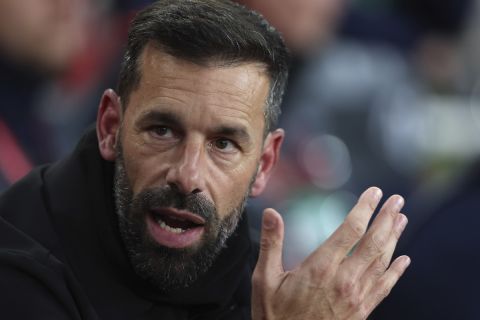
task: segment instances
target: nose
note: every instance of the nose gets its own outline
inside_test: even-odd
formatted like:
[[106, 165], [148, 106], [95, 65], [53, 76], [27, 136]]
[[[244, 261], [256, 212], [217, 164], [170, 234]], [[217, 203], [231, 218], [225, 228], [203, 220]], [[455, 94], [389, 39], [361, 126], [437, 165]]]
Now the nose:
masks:
[[166, 180], [167, 184], [175, 188], [185, 194], [192, 194], [204, 191], [203, 173], [202, 173], [205, 154], [203, 149], [200, 143], [189, 143], [182, 146], [184, 147], [180, 149], [172, 160], [171, 164], [166, 176]]

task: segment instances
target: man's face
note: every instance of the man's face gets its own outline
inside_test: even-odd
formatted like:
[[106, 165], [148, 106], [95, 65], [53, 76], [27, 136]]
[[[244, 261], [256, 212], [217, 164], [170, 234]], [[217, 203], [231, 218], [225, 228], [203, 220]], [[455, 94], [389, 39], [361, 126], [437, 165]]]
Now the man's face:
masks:
[[118, 133], [115, 183], [117, 210], [120, 216], [120, 225], [124, 241], [137, 272], [155, 284], [165, 289], [177, 286], [186, 286], [209, 267], [229, 236], [235, 229], [251, 186], [256, 176], [263, 148], [264, 128], [264, 108], [269, 89], [269, 79], [260, 65], [247, 63], [228, 67], [200, 66], [175, 58], [149, 45], [145, 49], [140, 60], [141, 80], [139, 87], [131, 93]]

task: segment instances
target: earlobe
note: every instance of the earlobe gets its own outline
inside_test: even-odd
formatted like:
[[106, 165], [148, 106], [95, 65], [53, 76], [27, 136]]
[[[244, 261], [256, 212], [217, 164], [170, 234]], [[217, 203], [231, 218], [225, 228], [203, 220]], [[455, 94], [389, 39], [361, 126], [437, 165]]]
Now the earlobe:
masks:
[[281, 146], [283, 142], [284, 138], [284, 132], [281, 128], [269, 133], [265, 140], [262, 154], [260, 160], [259, 167], [257, 171], [256, 178], [254, 182], [251, 187], [250, 196], [255, 197], [261, 194], [265, 188], [268, 181], [273, 171], [273, 170], [279, 159]]
[[96, 128], [100, 153], [105, 160], [110, 161], [114, 161], [116, 157], [116, 147], [118, 132], [121, 122], [122, 110], [119, 96], [111, 89], [107, 89], [102, 96], [99, 107], [97, 118]]

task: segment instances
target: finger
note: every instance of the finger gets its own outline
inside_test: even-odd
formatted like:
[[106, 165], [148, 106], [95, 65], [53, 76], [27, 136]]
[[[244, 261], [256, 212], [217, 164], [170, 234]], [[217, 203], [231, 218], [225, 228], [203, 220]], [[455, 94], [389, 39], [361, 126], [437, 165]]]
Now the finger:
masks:
[[379, 213], [372, 223], [370, 228], [374, 230], [378, 227], [377, 225], [385, 224], [389, 224], [393, 227], [393, 223], [397, 218], [398, 214], [403, 207], [405, 202], [403, 197], [399, 195], [393, 195], [386, 200]]
[[410, 264], [410, 258], [407, 256], [400, 256], [394, 261], [390, 267], [381, 278], [380, 277], [374, 286], [373, 286], [366, 299], [366, 309], [371, 313], [376, 306], [389, 295], [392, 289], [398, 281], [405, 271]]
[[254, 272], [257, 279], [258, 280], [270, 282], [284, 272], [282, 260], [282, 253], [284, 234], [284, 227], [283, 220], [279, 213], [273, 209], [266, 209], [263, 214], [260, 247], [259, 258]]
[[338, 265], [344, 259], [355, 244], [359, 241], [366, 231], [369, 221], [381, 198], [382, 194], [381, 190], [376, 187], [371, 187], [364, 192], [359, 198], [357, 203], [350, 212], [338, 229], [316, 250], [307, 258], [303, 264], [315, 266], [318, 260], [328, 258], [332, 264]]
[[379, 256], [374, 261], [368, 268], [361, 278], [360, 282], [362, 286], [362, 292], [365, 293], [371, 290], [371, 289], [378, 279], [382, 277], [389, 266], [394, 252], [399, 239], [408, 222], [407, 217], [403, 214], [398, 214], [395, 220], [393, 231], [387, 244], [385, 252]]
[[379, 214], [366, 234], [359, 243], [353, 254], [344, 261], [342, 267], [342, 271], [349, 277], [356, 279], [360, 279], [363, 275], [366, 269], [377, 259], [386, 254], [388, 255], [392, 246], [390, 242], [393, 241], [396, 243], [397, 239], [390, 237], [395, 231], [394, 224], [404, 203], [403, 198], [395, 194], [389, 198], [382, 207]]

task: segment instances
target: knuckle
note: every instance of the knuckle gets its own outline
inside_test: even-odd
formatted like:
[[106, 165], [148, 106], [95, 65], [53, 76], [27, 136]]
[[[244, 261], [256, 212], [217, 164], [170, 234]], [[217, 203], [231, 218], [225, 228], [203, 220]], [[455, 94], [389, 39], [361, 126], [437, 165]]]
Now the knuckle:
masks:
[[363, 258], [364, 262], [370, 262], [376, 254], [377, 252], [374, 246], [372, 245], [367, 245], [365, 255], [364, 253]]
[[376, 210], [377, 205], [376, 203], [372, 201], [368, 201], [367, 204], [369, 210], [373, 212], [374, 211]]
[[362, 302], [359, 296], [357, 295], [352, 295], [348, 297], [346, 301], [347, 303], [347, 308], [351, 310], [359, 310], [361, 306], [361, 302]]
[[348, 297], [349, 300], [355, 296], [356, 288], [356, 284], [354, 280], [350, 278], [346, 278], [345, 280], [339, 282], [337, 289], [338, 292], [340, 296], [344, 297]]
[[390, 293], [392, 288], [384, 279], [380, 279], [378, 283], [379, 292], [378, 290], [377, 301], [379, 302], [386, 298]]
[[390, 259], [386, 255], [382, 255], [378, 258], [378, 262], [379, 266], [382, 270], [382, 272], [385, 272], [386, 269], [388, 269], [390, 263]]
[[350, 233], [348, 232], [342, 235], [342, 237], [338, 237], [334, 238], [333, 245], [333, 247], [338, 248], [348, 248], [352, 246], [352, 243], [355, 243], [359, 240]]
[[374, 268], [372, 273], [375, 278], [377, 278], [381, 277], [384, 273], [384, 269], [378, 265], [375, 267]]
[[389, 208], [388, 210], [387, 208], [387, 214], [391, 220], [392, 219], [394, 222], [398, 214], [398, 211], [397, 211], [393, 209]]
[[266, 237], [262, 237], [260, 241], [260, 250], [263, 251], [269, 251], [275, 245], [275, 241], [270, 238]]
[[372, 212], [377, 208], [378, 202], [376, 200], [369, 197], [361, 196], [358, 200], [356, 206], [364, 210], [368, 210]]
[[383, 252], [386, 245], [386, 238], [385, 238], [374, 233], [372, 233], [362, 247], [362, 256], [365, 261], [370, 261], [375, 257], [382, 253]]
[[383, 256], [378, 258], [373, 268], [373, 276], [377, 278], [379, 278], [384, 275], [388, 267], [388, 262]]
[[355, 238], [360, 239], [365, 233], [366, 229], [366, 225], [365, 225], [356, 219], [349, 217], [346, 218], [344, 222], [345, 227], [352, 233]]
[[372, 244], [373, 249], [377, 252], [379, 252], [383, 251], [384, 247], [385, 247], [387, 242], [387, 238], [382, 235], [381, 235], [374, 233], [373, 233], [370, 240]]
[[391, 288], [387, 287], [388, 288], [383, 288], [378, 295], [378, 300], [379, 302], [384, 300], [390, 293], [391, 292]]
[[362, 248], [362, 257], [365, 262], [368, 262], [373, 260], [373, 258], [377, 256], [381, 251], [381, 250], [378, 243], [374, 240], [370, 239]]
[[324, 281], [324, 280], [329, 278], [332, 273], [332, 268], [330, 264], [329, 262], [328, 264], [328, 259], [323, 259], [323, 260], [316, 263], [310, 270], [311, 277], [313, 281], [320, 282]]

